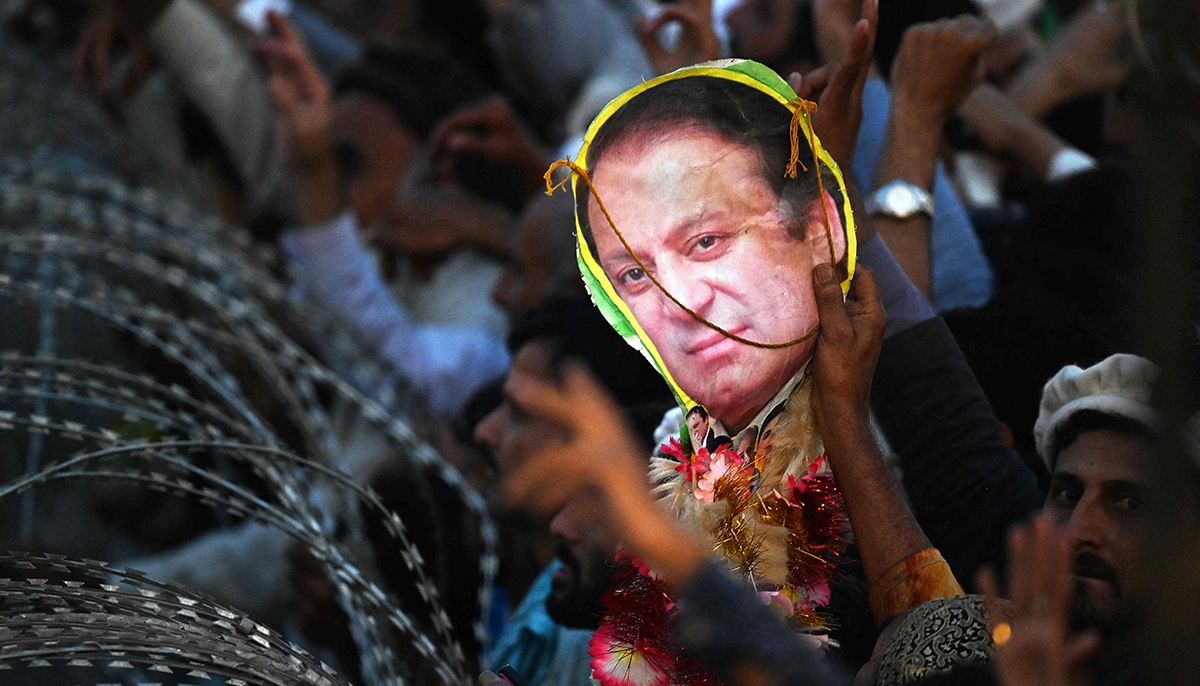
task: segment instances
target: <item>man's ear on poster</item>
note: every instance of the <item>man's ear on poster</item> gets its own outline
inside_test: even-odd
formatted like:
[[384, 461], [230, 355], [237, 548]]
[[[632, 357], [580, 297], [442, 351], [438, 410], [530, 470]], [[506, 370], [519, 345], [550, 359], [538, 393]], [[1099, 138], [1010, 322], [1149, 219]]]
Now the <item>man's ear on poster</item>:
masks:
[[[842, 279], [846, 278], [846, 261], [848, 244], [845, 227], [838, 209], [837, 203], [827, 190], [820, 191], [824, 202], [824, 209], [815, 199], [802, 204], [786, 197], [781, 197], [779, 213], [785, 224], [792, 226], [803, 226], [803, 240], [810, 244], [815, 259], [814, 266], [825, 261], [821, 257], [830, 256]], [[830, 240], [832, 240], [832, 250], [830, 250]]]

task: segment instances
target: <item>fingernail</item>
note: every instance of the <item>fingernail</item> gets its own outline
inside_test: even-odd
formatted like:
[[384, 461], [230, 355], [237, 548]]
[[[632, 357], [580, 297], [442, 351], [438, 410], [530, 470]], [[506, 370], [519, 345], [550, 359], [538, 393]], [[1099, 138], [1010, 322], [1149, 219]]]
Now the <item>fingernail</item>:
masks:
[[815, 269], [815, 273], [818, 283], [823, 284], [828, 284], [834, 281], [835, 277], [833, 266], [827, 263], [821, 263]]

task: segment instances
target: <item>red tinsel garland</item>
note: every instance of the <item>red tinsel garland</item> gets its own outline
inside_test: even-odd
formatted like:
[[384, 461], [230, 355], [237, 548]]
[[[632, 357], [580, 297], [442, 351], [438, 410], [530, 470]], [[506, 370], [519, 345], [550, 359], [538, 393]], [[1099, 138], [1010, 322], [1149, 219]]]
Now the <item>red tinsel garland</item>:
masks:
[[[590, 644], [593, 674], [604, 686], [717, 686], [715, 680], [673, 646], [667, 626], [676, 608], [664, 581], [653, 574], [645, 564], [622, 552], [616, 557], [621, 568], [602, 601], [604, 617]], [[785, 495], [773, 490], [764, 496], [749, 497], [749, 492], [733, 497], [727, 487], [717, 489], [727, 494], [717, 499], [729, 502], [738, 515], [747, 508], [755, 508], [763, 523], [787, 528], [788, 584], [794, 587], [792, 619], [806, 626], [823, 626], [826, 620], [815, 608], [828, 602], [828, 579], [836, 574], [844, 546], [845, 513], [842, 498], [831, 476], [816, 476], [825, 456], [821, 456], [799, 480], [789, 477]], [[823, 585], [825, 596], [821, 601], [799, 596]], [[741, 551], [733, 561], [737, 563], [754, 551]], [[690, 463], [685, 476], [697, 478]]]

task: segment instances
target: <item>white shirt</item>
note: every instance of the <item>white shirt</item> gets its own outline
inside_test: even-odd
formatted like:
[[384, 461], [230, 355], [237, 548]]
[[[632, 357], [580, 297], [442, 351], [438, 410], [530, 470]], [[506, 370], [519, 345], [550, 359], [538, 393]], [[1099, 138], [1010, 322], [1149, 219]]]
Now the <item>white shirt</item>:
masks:
[[431, 412], [436, 416], [449, 416], [458, 411], [475, 390], [504, 373], [510, 360], [502, 339], [484, 326], [432, 324], [419, 324], [399, 302], [383, 280], [373, 257], [359, 238], [357, 217], [350, 210], [326, 224], [284, 233], [280, 243], [293, 271], [297, 286], [331, 309], [340, 320], [354, 329], [361, 339], [377, 349], [382, 360], [404, 375], [413, 388], [423, 395]]

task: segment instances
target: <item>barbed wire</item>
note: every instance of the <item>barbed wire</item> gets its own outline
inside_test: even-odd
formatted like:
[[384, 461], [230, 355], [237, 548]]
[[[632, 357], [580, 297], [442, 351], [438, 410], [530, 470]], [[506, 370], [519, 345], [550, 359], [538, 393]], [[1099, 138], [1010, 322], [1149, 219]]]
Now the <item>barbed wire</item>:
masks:
[[[358, 650], [360, 674], [368, 684], [402, 685], [414, 673], [413, 658], [426, 663], [440, 683], [472, 682], [473, 668], [443, 601], [443, 592], [403, 521], [375, 492], [339, 467], [352, 438], [341, 433], [331, 407], [357, 418], [356, 432], [370, 432], [412, 478], [422, 502], [433, 502], [428, 483], [440, 483], [475, 523], [479, 547], [477, 613], [470, 628], [477, 652], [486, 642], [486, 621], [497, 564], [495, 528], [482, 498], [411, 427], [405, 418], [421, 410], [396, 370], [276, 274], [277, 255], [184, 201], [152, 189], [131, 189], [113, 178], [48, 173], [6, 158], [0, 160], [0, 306], [22, 325], [0, 333], [0, 438], [26, 453], [23, 470], [0, 488], [0, 505], [19, 499], [32, 517], [35, 491], [108, 481], [198, 503], [227, 519], [255, 523], [283, 533], [307, 549], [330, 581]], [[332, 671], [246, 617], [168, 586], [95, 563], [13, 553], [0, 562], [0, 668], [51, 669], [200, 674], [229, 683], [342, 684]], [[387, 587], [371, 544], [360, 531], [332, 526], [345, 511], [378, 522], [403, 563], [407, 588]], [[76, 585], [47, 582], [56, 575], [94, 577], [101, 570], [137, 592], [117, 593], [118, 584]], [[430, 553], [444, 559], [449, 528], [431, 511], [426, 524], [439, 535]], [[321, 351], [339, 372], [322, 363], [293, 335], [302, 331], [322, 342]], [[24, 565], [41, 576], [9, 575], [3, 570]], [[264, 416], [261, 395], [265, 393], [277, 410]], [[412, 590], [415, 606], [400, 598]]]
[[39, 673], [54, 667], [97, 669], [108, 673], [147, 674], [133, 683], [162, 683], [163, 676], [175, 674], [208, 680], [221, 676], [227, 685], [247, 684], [246, 677], [253, 677], [253, 683], [316, 686], [341, 686], [346, 683], [328, 666], [244, 614], [182, 589], [150, 579], [137, 570], [115, 569], [103, 562], [69, 559], [62, 555], [0, 554], [0, 668], [12, 679], [23, 670]]

